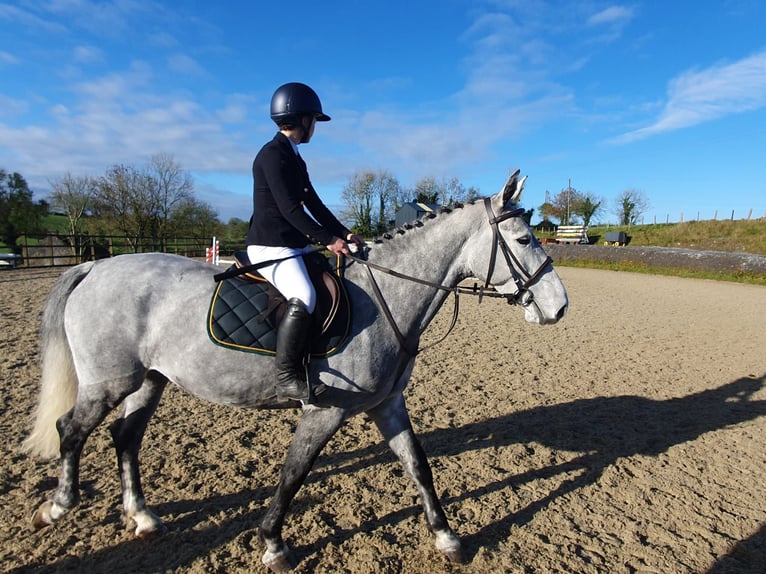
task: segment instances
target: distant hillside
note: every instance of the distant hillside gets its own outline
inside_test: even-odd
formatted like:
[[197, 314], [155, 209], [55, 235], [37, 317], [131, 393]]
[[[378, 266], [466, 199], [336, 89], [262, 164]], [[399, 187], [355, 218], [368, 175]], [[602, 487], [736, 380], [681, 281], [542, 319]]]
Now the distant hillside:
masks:
[[[624, 228], [616, 231], [626, 231], [630, 238], [630, 245], [635, 246], [677, 247], [692, 249], [749, 253], [766, 255], [766, 218], [753, 220], [693, 221], [683, 223], [634, 226], [630, 229]], [[594, 226], [592, 233], [603, 236], [608, 229]]]
[[[733, 221], [697, 221], [675, 224], [650, 225], [626, 227], [604, 226], [593, 226], [588, 231], [591, 245], [568, 245], [546, 244], [546, 249], [557, 264], [675, 275], [742, 282], [766, 285], [766, 219]], [[626, 247], [604, 246], [604, 238], [608, 231], [624, 231], [630, 238]], [[541, 233], [541, 237], [553, 237], [552, 233]]]
[[[624, 231], [629, 237], [629, 247], [668, 247], [701, 250], [746, 253], [766, 255], [766, 218], [746, 220], [691, 221], [682, 223], [628, 226], [591, 226], [588, 231], [592, 244], [602, 244], [606, 233], [610, 231]], [[554, 237], [554, 232], [538, 232], [539, 237]]]

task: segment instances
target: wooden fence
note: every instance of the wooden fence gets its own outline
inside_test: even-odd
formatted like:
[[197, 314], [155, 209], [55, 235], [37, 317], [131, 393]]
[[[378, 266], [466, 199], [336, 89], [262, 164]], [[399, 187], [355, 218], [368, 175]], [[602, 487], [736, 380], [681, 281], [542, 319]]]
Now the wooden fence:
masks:
[[[17, 242], [16, 252], [20, 257], [16, 262], [16, 267], [36, 267], [69, 266], [87, 261], [105, 258], [127, 253], [164, 252], [195, 258], [205, 258], [205, 249], [211, 245], [211, 238], [177, 237], [163, 241], [147, 238], [129, 239], [123, 236], [89, 235], [70, 236], [55, 234], [21, 236]], [[244, 241], [240, 244], [221, 244], [221, 253], [227, 253], [244, 248]]]

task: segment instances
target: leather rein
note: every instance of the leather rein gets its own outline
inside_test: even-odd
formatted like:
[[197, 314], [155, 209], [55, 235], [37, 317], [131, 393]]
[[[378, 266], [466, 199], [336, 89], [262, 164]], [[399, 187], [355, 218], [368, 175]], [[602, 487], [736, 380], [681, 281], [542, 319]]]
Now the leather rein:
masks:
[[[401, 273], [368, 261], [362, 257], [351, 255], [346, 256], [354, 262], [361, 264], [366, 268], [373, 292], [383, 313], [391, 327], [401, 347], [409, 356], [414, 357], [419, 353], [444, 341], [449, 335], [457, 323], [459, 312], [459, 294], [478, 295], [480, 303], [484, 297], [505, 298], [508, 304], [527, 306], [533, 302], [533, 296], [529, 287], [536, 282], [548, 266], [553, 262], [549, 255], [534, 272], [530, 273], [524, 268], [508, 246], [499, 229], [499, 223], [513, 217], [520, 217], [524, 212], [524, 208], [517, 208], [497, 216], [492, 209], [490, 199], [485, 197], [484, 203], [488, 216], [488, 220], [493, 232], [493, 241], [486, 281], [484, 286], [463, 287], [459, 286], [450, 287]], [[454, 304], [452, 320], [445, 334], [436, 341], [414, 350], [410, 349], [404, 336], [398, 326], [372, 272], [373, 269], [401, 279], [427, 286], [439, 290], [454, 294]], [[504, 294], [497, 291], [490, 283], [496, 264], [498, 245], [507, 264], [516, 287], [516, 292], [509, 294]]]

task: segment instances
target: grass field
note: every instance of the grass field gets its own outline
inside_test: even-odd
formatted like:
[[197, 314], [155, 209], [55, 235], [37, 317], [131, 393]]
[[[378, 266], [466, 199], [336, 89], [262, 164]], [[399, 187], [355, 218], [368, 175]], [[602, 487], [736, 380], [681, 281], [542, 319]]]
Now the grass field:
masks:
[[[601, 243], [607, 232], [623, 231], [627, 234], [630, 246], [676, 247], [690, 249], [748, 253], [766, 255], [766, 218], [746, 220], [721, 220], [693, 221], [681, 223], [640, 225], [634, 226], [592, 226], [587, 230], [592, 243]], [[554, 232], [538, 232], [539, 237], [556, 237]]]
[[[615, 229], [619, 231], [625, 231], [631, 239], [629, 245], [668, 247], [680, 247], [693, 249], [751, 253], [766, 255], [766, 218], [757, 220], [721, 221], [693, 221], [682, 223], [635, 226], [629, 229], [625, 228]], [[593, 227], [589, 232], [603, 237], [607, 231], [616, 230], [603, 227]]]

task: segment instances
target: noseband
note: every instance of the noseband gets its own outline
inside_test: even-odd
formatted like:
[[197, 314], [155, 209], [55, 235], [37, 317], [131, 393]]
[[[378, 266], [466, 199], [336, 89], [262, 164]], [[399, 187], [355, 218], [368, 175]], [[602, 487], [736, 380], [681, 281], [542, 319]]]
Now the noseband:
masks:
[[[517, 289], [515, 293], [509, 294], [497, 294], [500, 296], [504, 296], [509, 304], [529, 305], [533, 300], [533, 294], [528, 288], [536, 282], [545, 269], [552, 263], [551, 257], [547, 256], [543, 262], [533, 273], [529, 273], [510, 249], [499, 230], [499, 223], [513, 217], [520, 217], [524, 212], [524, 208], [517, 208], [497, 216], [493, 212], [490, 199], [485, 197], [484, 203], [488, 216], [489, 223], [493, 233], [493, 239], [487, 278], [483, 290], [490, 288], [492, 276], [495, 268], [498, 246], [503, 255]], [[484, 294], [482, 290], [480, 297]]]
[[[457, 322], [459, 310], [459, 293], [478, 295], [480, 303], [484, 296], [491, 297], [504, 297], [509, 304], [519, 304], [525, 307], [533, 302], [533, 294], [528, 288], [536, 282], [545, 269], [553, 263], [549, 255], [538, 268], [531, 274], [523, 267], [506, 243], [499, 229], [499, 223], [513, 217], [520, 217], [524, 212], [524, 208], [517, 208], [495, 217], [489, 198], [485, 198], [484, 202], [490, 226], [493, 232], [493, 240], [487, 277], [484, 287], [450, 287], [404, 274], [368, 261], [364, 256], [348, 255], [346, 257], [366, 268], [373, 292], [402, 349], [413, 357], [426, 348], [439, 344], [450, 334]], [[454, 293], [455, 299], [452, 321], [446, 333], [440, 338], [426, 347], [413, 350], [409, 347], [404, 336], [398, 327], [372, 272], [373, 268], [395, 277], [431, 287], [440, 290]], [[500, 293], [490, 283], [495, 268], [498, 245], [505, 259], [517, 288], [516, 292], [509, 294]]]

